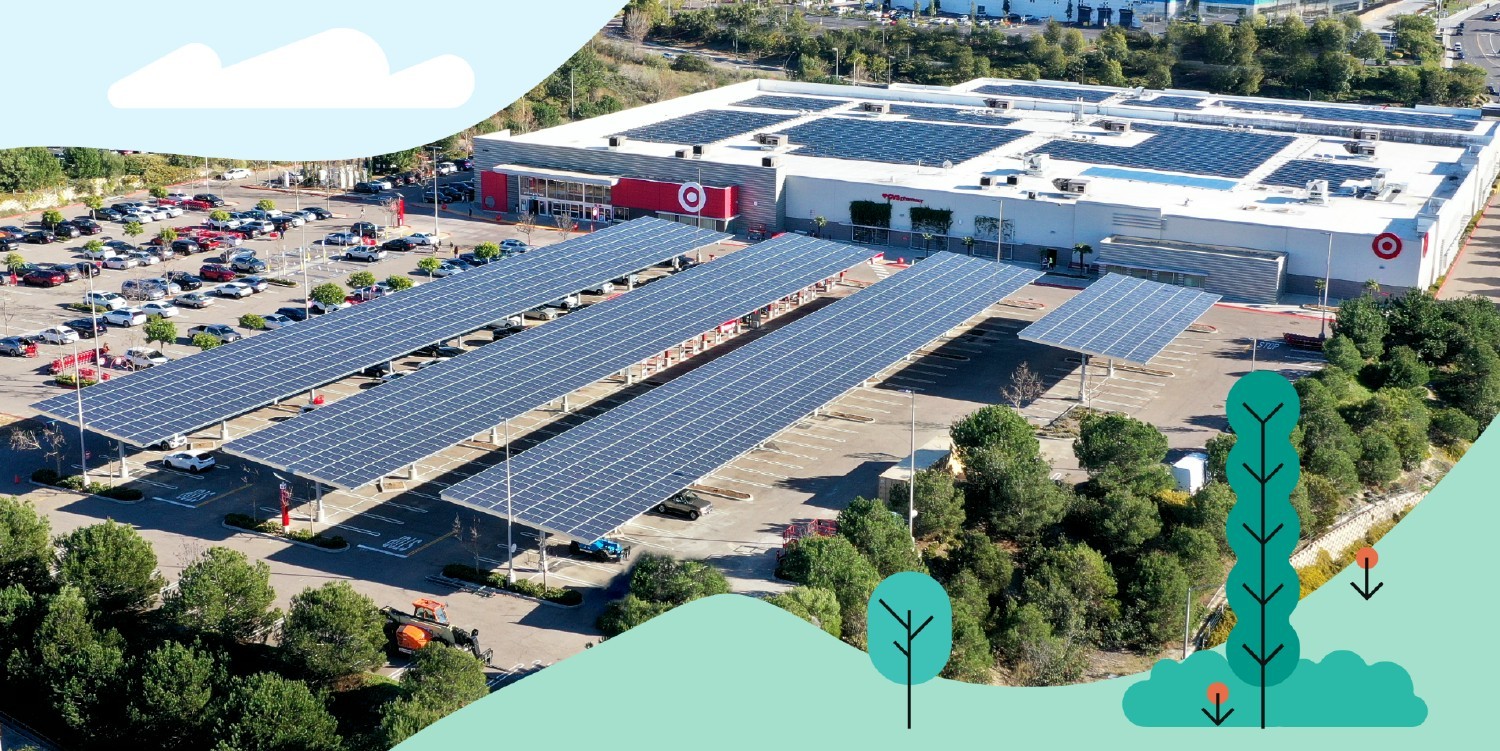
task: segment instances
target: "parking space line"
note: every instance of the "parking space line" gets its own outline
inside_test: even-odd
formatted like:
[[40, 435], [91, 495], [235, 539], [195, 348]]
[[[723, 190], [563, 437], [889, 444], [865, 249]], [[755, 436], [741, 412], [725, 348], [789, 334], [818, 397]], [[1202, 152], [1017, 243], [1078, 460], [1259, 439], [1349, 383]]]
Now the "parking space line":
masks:
[[453, 536], [454, 532], [450, 531], [443, 535], [415, 549], [408, 552], [406, 556], [414, 556], [440, 542]]
[[336, 528], [345, 529], [354, 532], [378, 538], [382, 535], [378, 532], [339, 523], [329, 525]]
[[[801, 443], [783, 439], [776, 439], [777, 444], [778, 443], [816, 450], [825, 451], [830, 451], [831, 447], [813, 445]], [[788, 432], [793, 432], [789, 430]]]
[[1090, 403], [1101, 404], [1109, 404], [1131, 410], [1139, 409], [1141, 405], [1134, 405], [1111, 401], [1095, 397], [1090, 399]]
[[[674, 548], [657, 543], [648, 542], [625, 535], [618, 535], [619, 540], [643, 546], [656, 548], [664, 550], [671, 550]], [[577, 565], [583, 566], [587, 565], [585, 562], [575, 561]]]
[[234, 495], [252, 487], [252, 485], [247, 483], [226, 493], [211, 496], [198, 504], [193, 508], [200, 508], [212, 502]]
[[808, 460], [816, 460], [817, 457], [790, 452], [777, 449], [763, 448], [761, 451], [783, 455]]
[[740, 479], [717, 474], [711, 474], [706, 476], [719, 480], [767, 489], [776, 489], [774, 486], [747, 480]]
[[[886, 410], [861, 404], [859, 405], [851, 405], [850, 408], [877, 412], [883, 414], [892, 414], [891, 410]], [[845, 397], [851, 399], [857, 399], [857, 397]]]
[[790, 478], [786, 476], [749, 468], [739, 467], [734, 464], [730, 464], [725, 468], [748, 473], [769, 477], [779, 480], [789, 480]]
[[371, 552], [380, 553], [401, 559], [405, 559], [410, 556], [407, 554], [403, 554], [381, 548], [377, 548], [362, 544], [355, 546], [359, 549]]
[[760, 458], [752, 456], [745, 456], [740, 459], [742, 461], [756, 461], [762, 463], [793, 469], [805, 469], [803, 466], [797, 465]]
[[418, 513], [429, 513], [430, 510], [389, 501], [385, 501], [384, 504], [392, 507], [406, 510]]
[[[853, 398], [884, 404], [891, 406], [901, 406], [901, 402], [882, 399], [878, 399], [868, 396], [858, 396], [851, 393], [848, 398]], [[869, 392], [872, 393], [879, 393], [877, 392]], [[860, 389], [864, 391], [868, 390]]]

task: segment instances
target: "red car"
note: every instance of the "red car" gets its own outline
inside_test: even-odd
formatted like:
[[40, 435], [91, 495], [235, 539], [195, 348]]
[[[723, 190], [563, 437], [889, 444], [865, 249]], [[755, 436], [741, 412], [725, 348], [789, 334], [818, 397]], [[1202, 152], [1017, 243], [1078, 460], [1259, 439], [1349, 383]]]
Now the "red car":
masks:
[[205, 264], [200, 268], [198, 276], [207, 281], [222, 282], [226, 282], [233, 281], [236, 277], [236, 273], [228, 266], [221, 264]]
[[194, 200], [183, 200], [180, 204], [184, 209], [203, 210], [211, 210], [214, 206], [206, 201]]
[[33, 286], [55, 287], [68, 281], [65, 273], [48, 269], [36, 269], [26, 274], [22, 279], [24, 285]]

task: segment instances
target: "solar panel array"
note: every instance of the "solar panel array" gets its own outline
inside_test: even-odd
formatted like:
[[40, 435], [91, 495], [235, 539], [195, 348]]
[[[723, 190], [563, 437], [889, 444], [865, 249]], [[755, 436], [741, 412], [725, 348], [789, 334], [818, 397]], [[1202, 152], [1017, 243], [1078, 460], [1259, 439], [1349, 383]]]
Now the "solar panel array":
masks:
[[1165, 284], [1118, 274], [1108, 274], [1019, 333], [1021, 339], [1088, 354], [1144, 364], [1151, 360], [1219, 300], [1220, 296], [1189, 288]]
[[853, 101], [846, 99], [821, 99], [801, 96], [781, 95], [760, 95], [750, 99], [734, 102], [733, 106], [799, 111], [803, 110], [814, 111], [825, 111]]
[[1153, 134], [1135, 146], [1109, 145], [1110, 137], [1102, 137], [1100, 141], [1086, 142], [1053, 140], [1034, 150], [1059, 159], [1086, 163], [1224, 177], [1243, 178], [1294, 141], [1295, 137], [1240, 130], [1223, 130], [1151, 124], [1134, 126], [1136, 131]]
[[1373, 178], [1379, 170], [1372, 166], [1308, 160], [1292, 160], [1280, 166], [1260, 182], [1269, 185], [1303, 188], [1308, 181], [1321, 179], [1328, 181], [1330, 187], [1337, 187], [1347, 180], [1364, 181]]
[[1311, 120], [1358, 123], [1379, 126], [1413, 127], [1444, 130], [1471, 131], [1476, 123], [1470, 117], [1418, 112], [1409, 109], [1347, 108], [1300, 104], [1278, 101], [1237, 101], [1220, 101], [1222, 105], [1248, 111], [1270, 113], [1295, 114]]
[[1073, 101], [1080, 99], [1090, 103], [1099, 103], [1119, 93], [1115, 91], [1104, 91], [1089, 89], [1026, 84], [1008, 84], [1004, 85], [987, 85], [974, 89], [975, 93], [990, 95]]
[[[1039, 276], [1038, 271], [954, 254], [940, 253], [904, 272], [779, 329], [510, 459], [513, 516], [517, 521], [586, 542], [601, 537], [762, 442]], [[505, 463], [453, 485], [442, 493], [442, 498], [502, 516], [506, 514]]]
[[1134, 99], [1125, 101], [1121, 104], [1133, 107], [1163, 108], [1184, 109], [1190, 110], [1199, 108], [1205, 100], [1204, 98], [1172, 95], [1160, 95], [1151, 99]]
[[991, 114], [978, 108], [966, 109], [898, 104], [892, 104], [890, 108], [891, 114], [904, 116], [908, 119], [931, 122], [947, 122], [973, 125], [996, 126], [1004, 126], [1014, 123], [1017, 119]]
[[715, 110], [705, 110], [628, 130], [621, 134], [638, 141], [677, 144], [700, 144], [717, 142], [750, 132], [771, 127], [796, 118], [796, 115], [784, 115], [743, 111]]
[[344, 488], [358, 488], [657, 354], [869, 259], [871, 250], [797, 235], [786, 235], [729, 255], [450, 360], [421, 370], [228, 444], [224, 451]]
[[[152, 445], [287, 398], [390, 359], [552, 301], [596, 283], [614, 279], [729, 236], [683, 224], [647, 217], [612, 227], [392, 295], [93, 386], [81, 392], [87, 428], [137, 446]], [[68, 393], [33, 405], [41, 412], [70, 422], [76, 419], [76, 396]]]
[[827, 117], [800, 124], [783, 131], [788, 135], [797, 155], [841, 159], [906, 164], [920, 162], [926, 165], [937, 165], [947, 160], [957, 164], [972, 159], [1026, 135], [1028, 131], [904, 121]]

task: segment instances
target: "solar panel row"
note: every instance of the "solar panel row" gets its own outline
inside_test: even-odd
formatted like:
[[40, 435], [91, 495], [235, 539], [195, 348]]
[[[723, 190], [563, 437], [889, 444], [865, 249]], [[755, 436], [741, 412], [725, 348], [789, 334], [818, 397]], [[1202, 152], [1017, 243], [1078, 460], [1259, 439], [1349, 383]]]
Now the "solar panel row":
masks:
[[1134, 146], [1111, 145], [1108, 136], [1097, 142], [1051, 141], [1037, 148], [1036, 152], [1049, 154], [1054, 158], [1085, 163], [1224, 177], [1243, 178], [1294, 141], [1294, 137], [1257, 132], [1151, 124], [1134, 126], [1136, 131], [1153, 134]]
[[1155, 357], [1181, 333], [1219, 300], [1220, 296], [1189, 288], [1165, 284], [1118, 274], [1108, 274], [1019, 333], [1021, 339], [1079, 352], [1143, 364]]
[[[478, 328], [600, 282], [619, 277], [727, 237], [722, 234], [648, 216], [389, 296], [100, 384], [81, 392], [88, 428], [137, 446], [152, 445], [295, 395], [422, 347]], [[68, 422], [76, 420], [76, 397], [70, 394], [36, 403], [37, 410]]]
[[1260, 182], [1270, 185], [1302, 188], [1309, 181], [1318, 179], [1327, 180], [1330, 186], [1336, 188], [1347, 180], [1364, 181], [1373, 178], [1379, 170], [1373, 166], [1309, 160], [1292, 160], [1280, 166]]
[[841, 159], [906, 164], [938, 165], [945, 161], [960, 164], [1029, 134], [1026, 131], [894, 120], [877, 120], [841, 117], [825, 117], [800, 124], [785, 130], [797, 155]]
[[904, 115], [907, 119], [932, 122], [947, 122], [972, 125], [980, 125], [996, 127], [1010, 125], [1018, 120], [1002, 116], [983, 109], [971, 108], [967, 109], [899, 104], [892, 104], [890, 108], [891, 115]]
[[716, 110], [705, 110], [627, 130], [622, 134], [629, 138], [640, 141], [675, 144], [704, 144], [717, 142], [757, 130], [769, 128], [796, 118], [798, 116], [742, 111]]
[[1041, 99], [1073, 101], [1079, 99], [1092, 103], [1099, 103], [1119, 93], [1115, 91], [1104, 91], [1091, 89], [1025, 84], [1005, 84], [1003, 85], [988, 85], [977, 88], [975, 92], [980, 94], [1017, 97], [1027, 97]]
[[1150, 99], [1133, 99], [1125, 101], [1121, 104], [1133, 107], [1162, 108], [1183, 109], [1189, 110], [1196, 109], [1206, 100], [1202, 98], [1173, 95], [1160, 95]]
[[786, 235], [729, 255], [431, 367], [227, 444], [225, 451], [345, 488], [363, 486], [681, 343], [869, 259], [873, 251], [798, 235]]
[[1248, 111], [1270, 113], [1295, 114], [1311, 120], [1358, 123], [1362, 124], [1463, 131], [1471, 131], [1476, 123], [1471, 117], [1417, 112], [1407, 109], [1347, 108], [1300, 104], [1271, 100], [1255, 101], [1220, 101], [1222, 105]]
[[800, 111], [825, 111], [853, 101], [848, 99], [821, 99], [809, 97], [786, 95], [761, 95], [746, 100], [734, 102], [733, 106]]
[[[596, 540], [747, 451], [1039, 276], [1039, 271], [940, 252], [904, 272], [775, 331], [511, 459], [511, 501], [515, 520], [582, 541]], [[502, 463], [444, 490], [442, 498], [502, 516], [506, 513], [506, 465]]]

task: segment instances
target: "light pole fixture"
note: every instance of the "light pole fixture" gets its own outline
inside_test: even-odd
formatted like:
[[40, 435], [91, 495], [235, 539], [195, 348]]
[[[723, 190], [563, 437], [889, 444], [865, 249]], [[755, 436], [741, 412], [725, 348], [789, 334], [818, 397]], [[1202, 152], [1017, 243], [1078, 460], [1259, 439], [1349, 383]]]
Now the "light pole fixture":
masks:
[[512, 530], [513, 526], [512, 507], [510, 448], [511, 443], [509, 425], [509, 420], [507, 417], [504, 424], [505, 432], [505, 457], [506, 471], [505, 475], [506, 493], [506, 524], [508, 583], [515, 584], [514, 556], [515, 547], [512, 540]]
[[909, 438], [910, 442], [910, 473], [908, 483], [909, 496], [908, 512], [907, 516], [909, 536], [915, 549], [916, 544], [914, 534], [914, 520], [917, 513], [915, 506], [915, 490], [916, 468], [915, 426], [916, 404], [915, 391], [908, 388], [906, 392], [910, 398], [911, 410]]

